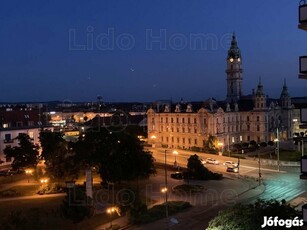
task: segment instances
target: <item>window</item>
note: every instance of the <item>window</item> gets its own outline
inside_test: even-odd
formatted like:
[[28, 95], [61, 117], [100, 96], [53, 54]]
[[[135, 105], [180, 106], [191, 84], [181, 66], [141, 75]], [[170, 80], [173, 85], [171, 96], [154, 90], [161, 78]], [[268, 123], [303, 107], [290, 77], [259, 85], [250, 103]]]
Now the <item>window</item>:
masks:
[[179, 138], [177, 138], [177, 143], [179, 143]]
[[32, 139], [34, 139], [34, 132], [32, 131], [29, 132], [29, 137]]
[[5, 134], [5, 139], [6, 141], [10, 141], [11, 139], [11, 134]]
[[163, 118], [161, 118], [161, 123], [163, 123]]
[[197, 145], [197, 139], [195, 139], [194, 142], [195, 145]]
[[182, 130], [183, 134], [185, 132], [185, 128], [183, 126]]
[[174, 141], [174, 137], [172, 137], [172, 144]]
[[257, 125], [257, 131], [260, 131], [260, 127], [261, 126]]
[[173, 118], [171, 118], [171, 123], [173, 123]]
[[171, 131], [172, 132], [174, 132], [174, 128], [172, 126]]
[[176, 123], [179, 123], [179, 118], [177, 117], [176, 119]]
[[194, 133], [197, 133], [197, 128], [194, 128]]
[[192, 139], [188, 138], [188, 143], [191, 144], [191, 140]]
[[179, 134], [179, 127], [177, 127], [177, 131]]
[[183, 117], [182, 119], [182, 123], [185, 123], [185, 119]]
[[184, 145], [185, 143], [185, 138], [182, 139], [183, 143]]
[[167, 136], [166, 138], [166, 142], [169, 142], [169, 138]]
[[257, 116], [257, 122], [259, 122], [259, 116]]
[[247, 141], [250, 141], [250, 136], [247, 136]]
[[188, 118], [188, 124], [190, 124], [190, 118]]
[[247, 131], [250, 131], [250, 125], [247, 125]]
[[260, 142], [260, 137], [258, 136], [257, 138], [257, 142]]
[[3, 126], [3, 128], [9, 128], [9, 124], [8, 123], [4, 123]]
[[166, 116], [166, 123], [168, 123], [168, 118]]
[[163, 135], [161, 138], [161, 142], [163, 142]]
[[248, 115], [247, 117], [247, 121], [250, 121], [250, 119]]
[[194, 119], [194, 124], [196, 124], [197, 123], [197, 119], [195, 117]]

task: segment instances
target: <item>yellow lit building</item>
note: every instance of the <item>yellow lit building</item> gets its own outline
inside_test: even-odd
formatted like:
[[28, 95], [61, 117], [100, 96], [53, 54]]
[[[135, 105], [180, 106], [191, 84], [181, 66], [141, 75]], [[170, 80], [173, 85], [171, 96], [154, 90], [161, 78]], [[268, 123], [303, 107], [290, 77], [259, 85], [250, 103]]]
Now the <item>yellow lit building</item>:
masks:
[[218, 142], [225, 147], [233, 144], [254, 141], [258, 143], [271, 141], [275, 139], [277, 130], [279, 130], [279, 138], [282, 140], [287, 140], [293, 137], [292, 123], [292, 117], [293, 107], [289, 93], [285, 82], [279, 99], [271, 99], [266, 96], [260, 79], [256, 90], [249, 95], [242, 95], [243, 74], [241, 52], [237, 45], [236, 38], [234, 34], [228, 54], [227, 59], [226, 79], [227, 83], [227, 95], [225, 101], [217, 101], [212, 98], [200, 103], [186, 103], [182, 102], [175, 105], [170, 102], [159, 102], [153, 105], [147, 112], [148, 134], [148, 143], [158, 147], [191, 149], [193, 147], [203, 148], [204, 142], [208, 139], [209, 135], [215, 136]]

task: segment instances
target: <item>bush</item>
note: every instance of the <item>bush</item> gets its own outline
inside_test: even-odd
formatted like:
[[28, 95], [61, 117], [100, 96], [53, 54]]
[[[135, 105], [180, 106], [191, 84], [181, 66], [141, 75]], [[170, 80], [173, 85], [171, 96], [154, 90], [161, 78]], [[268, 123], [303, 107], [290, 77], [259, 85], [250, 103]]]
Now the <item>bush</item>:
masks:
[[190, 179], [203, 180], [217, 180], [222, 179], [222, 174], [214, 173], [209, 170], [205, 167], [204, 166], [197, 155], [196, 154], [191, 156], [190, 157], [188, 160], [188, 164], [187, 166], [188, 170], [189, 171], [184, 173], [184, 178]]
[[268, 145], [270, 146], [274, 146], [274, 142], [272, 141], [268, 141]]
[[267, 147], [267, 143], [265, 142], [263, 142], [259, 145], [262, 147]]

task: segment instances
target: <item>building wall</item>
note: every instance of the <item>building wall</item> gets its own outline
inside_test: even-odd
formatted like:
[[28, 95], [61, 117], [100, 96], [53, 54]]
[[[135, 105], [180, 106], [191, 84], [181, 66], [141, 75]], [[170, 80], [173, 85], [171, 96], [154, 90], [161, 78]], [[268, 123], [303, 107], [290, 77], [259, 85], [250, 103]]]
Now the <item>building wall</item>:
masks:
[[225, 146], [229, 146], [236, 143], [240, 143], [249, 142], [253, 140], [259, 143], [274, 140], [276, 129], [274, 129], [275, 123], [270, 128], [269, 119], [270, 115], [278, 118], [280, 113], [267, 110], [235, 111], [226, 112], [220, 108], [215, 112], [209, 112], [205, 109], [201, 109], [197, 112], [188, 113], [184, 112], [178, 113], [156, 113], [152, 108], [148, 112], [148, 139], [150, 144], [171, 148], [183, 148], [188, 149], [194, 146], [202, 148], [203, 147], [203, 143], [208, 137], [210, 135], [216, 136], [219, 143], [220, 141]]
[[[4, 161], [5, 162], [0, 165], [9, 165], [12, 163], [13, 159], [6, 159], [4, 153], [4, 149], [9, 146], [13, 147], [18, 146], [18, 140], [14, 139], [21, 133], [23, 133], [29, 135], [30, 138], [32, 138], [34, 144], [40, 145], [39, 140], [39, 134], [41, 129], [39, 128], [30, 128], [28, 129], [15, 129], [9, 130], [11, 129], [5, 130], [1, 130], [0, 133], [0, 160]], [[47, 129], [49, 129], [53, 132], [53, 128], [51, 127]], [[9, 140], [7, 135], [10, 135], [11, 138]]]

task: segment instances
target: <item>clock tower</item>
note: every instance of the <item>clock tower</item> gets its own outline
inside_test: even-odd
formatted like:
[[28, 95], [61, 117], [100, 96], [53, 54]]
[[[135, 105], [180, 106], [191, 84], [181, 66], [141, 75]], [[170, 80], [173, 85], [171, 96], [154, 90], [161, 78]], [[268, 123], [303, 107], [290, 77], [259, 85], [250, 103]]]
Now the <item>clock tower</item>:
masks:
[[242, 75], [243, 71], [242, 66], [242, 61], [240, 49], [238, 48], [235, 33], [233, 33], [230, 50], [228, 50], [227, 63], [227, 67], [226, 71], [227, 77], [227, 97], [226, 101], [229, 103], [234, 103], [238, 101], [242, 95]]

